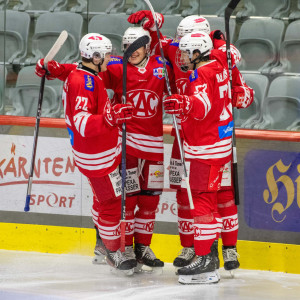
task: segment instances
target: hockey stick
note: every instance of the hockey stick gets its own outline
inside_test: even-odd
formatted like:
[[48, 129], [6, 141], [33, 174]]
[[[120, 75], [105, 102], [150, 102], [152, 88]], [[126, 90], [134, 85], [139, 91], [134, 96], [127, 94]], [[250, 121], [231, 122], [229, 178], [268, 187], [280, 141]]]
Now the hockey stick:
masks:
[[[187, 172], [185, 160], [182, 146], [181, 141], [179, 130], [177, 122], [176, 117], [175, 115], [171, 115], [173, 116], [173, 121], [174, 125], [179, 148], [181, 161], [182, 165], [183, 165], [184, 171], [183, 175], [185, 180], [187, 189], [189, 202], [191, 210], [195, 208], [194, 207], [191, 190], [189, 182], [189, 178]], [[159, 30], [157, 21], [154, 10], [149, 0], [145, 0], [145, 1], [149, 8], [152, 14], [156, 27], [157, 36], [158, 38], [160, 51], [163, 62], [163, 66], [165, 74], [166, 82], [168, 93], [170, 95], [172, 94], [167, 70], [166, 65], [166, 63], [162, 47]]]
[[[31, 167], [28, 182], [26, 200], [25, 204], [24, 211], [27, 212], [30, 210], [30, 201], [32, 185], [33, 176], [34, 170], [34, 166], [36, 153], [38, 137], [40, 120], [41, 114], [44, 89], [46, 74], [42, 77], [40, 86], [38, 103], [35, 128], [34, 134], [34, 138], [33, 147], [31, 162]], [[63, 30], [52, 47], [47, 54], [44, 60], [44, 66], [47, 71], [47, 63], [52, 60], [66, 40], [68, 36], [68, 35], [67, 31]]]
[[[240, 0], [231, 0], [225, 10], [225, 22], [226, 44], [226, 48], [227, 60], [229, 72], [230, 83], [228, 94], [230, 99], [232, 99], [231, 91], [232, 83], [232, 63], [231, 59], [230, 42], [230, 34], [229, 25], [230, 17]], [[233, 126], [232, 142], [233, 156], [233, 183], [235, 195], [235, 203], [237, 206], [240, 202], [239, 194], [238, 177], [237, 153], [236, 147], [235, 126], [234, 124]], [[234, 121], [234, 108], [232, 108], [233, 119]]]
[[[121, 246], [120, 248], [121, 252], [125, 252], [125, 235], [126, 223], [125, 219], [126, 209], [126, 191], [125, 187], [126, 183], [126, 121], [122, 125], [122, 156], [121, 163], [122, 169], [121, 173], [122, 183], [121, 188], [122, 186], [121, 203], [121, 222], [120, 226], [121, 232]], [[122, 103], [126, 105], [126, 97], [127, 87], [126, 89], [127, 81], [127, 64], [129, 59], [134, 52], [138, 49], [146, 45], [150, 40], [148, 36], [144, 35], [136, 40], [128, 47], [124, 53], [123, 58], [123, 80]]]

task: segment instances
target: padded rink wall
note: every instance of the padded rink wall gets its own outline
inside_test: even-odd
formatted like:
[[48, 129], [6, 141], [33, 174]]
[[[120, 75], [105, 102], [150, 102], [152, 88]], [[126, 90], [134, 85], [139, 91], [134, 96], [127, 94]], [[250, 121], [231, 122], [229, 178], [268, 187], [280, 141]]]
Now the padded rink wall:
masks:
[[[0, 249], [54, 253], [72, 253], [92, 256], [95, 243], [95, 232], [91, 218], [92, 193], [85, 177], [78, 172], [74, 165], [67, 131], [63, 119], [42, 119], [38, 143], [35, 172], [33, 181], [31, 210], [27, 213], [23, 212], [25, 201], [28, 175], [31, 159], [35, 118], [0, 116]], [[300, 133], [293, 132], [242, 130], [236, 129], [238, 155], [239, 183], [241, 202], [239, 206], [239, 230], [238, 251], [240, 255], [241, 268], [247, 269], [268, 270], [300, 274], [300, 160], [299, 149]], [[157, 256], [167, 262], [171, 262], [181, 248], [178, 235], [176, 209], [175, 192], [168, 188], [168, 178], [165, 174], [165, 189], [159, 205], [152, 247]], [[166, 175], [172, 142], [169, 126], [164, 127]], [[222, 245], [219, 241], [219, 251]]]

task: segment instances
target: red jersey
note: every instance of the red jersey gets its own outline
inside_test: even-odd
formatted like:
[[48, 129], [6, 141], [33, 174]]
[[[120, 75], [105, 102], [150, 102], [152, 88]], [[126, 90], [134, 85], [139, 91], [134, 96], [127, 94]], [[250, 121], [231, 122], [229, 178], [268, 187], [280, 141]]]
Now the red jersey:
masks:
[[[233, 128], [232, 107], [231, 102], [228, 96], [229, 76], [226, 59], [224, 62], [224, 56], [217, 53], [212, 53], [218, 60], [213, 60], [200, 67], [194, 71], [190, 72], [188, 89], [187, 94], [193, 103], [191, 111], [181, 122], [184, 139], [184, 147], [186, 159], [196, 159], [212, 165], [221, 165], [225, 164], [231, 160], [232, 150], [232, 134]], [[219, 50], [211, 50], [215, 52]]]
[[[127, 103], [131, 103], [134, 107], [133, 118], [126, 122], [127, 138], [127, 147], [126, 151], [131, 155], [140, 158], [155, 161], [163, 161], [163, 120], [162, 100], [166, 86], [165, 77], [162, 60], [160, 56], [150, 56], [144, 68], [140, 68], [129, 63], [127, 66], [127, 86], [126, 97]], [[114, 99], [117, 103], [122, 103], [123, 81], [123, 61], [122, 57], [112, 57], [108, 65], [106, 72], [101, 73], [106, 88], [114, 90], [115, 94]], [[170, 63], [166, 62], [168, 74], [171, 74], [171, 80], [173, 80], [170, 70]]]
[[[109, 174], [119, 165], [121, 158], [121, 133], [119, 127], [110, 127], [105, 123], [103, 112], [106, 107], [111, 105], [102, 79], [92, 70], [80, 65], [76, 69], [71, 72], [64, 83], [63, 94], [63, 100], [65, 115], [65, 119], [70, 137], [74, 157], [76, 165], [82, 173], [88, 177], [100, 177]], [[75, 65], [69, 65], [74, 69]]]

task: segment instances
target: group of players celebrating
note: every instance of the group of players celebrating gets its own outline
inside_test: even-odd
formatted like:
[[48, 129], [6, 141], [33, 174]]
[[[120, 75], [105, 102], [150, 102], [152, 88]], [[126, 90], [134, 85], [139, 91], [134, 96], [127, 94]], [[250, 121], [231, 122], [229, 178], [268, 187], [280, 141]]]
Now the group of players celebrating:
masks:
[[[175, 39], [157, 35], [155, 23], [151, 11], [142, 10], [129, 16], [128, 21], [137, 25], [126, 30], [123, 37], [122, 50], [126, 51], [133, 42], [145, 35], [149, 37], [149, 42], [132, 53], [127, 66], [126, 104], [122, 103], [123, 79], [123, 57], [111, 55], [112, 45], [109, 39], [99, 33], [89, 33], [82, 38], [79, 45], [82, 61], [77, 64], [61, 64], [51, 60], [45, 70], [43, 58], [36, 64], [36, 75], [41, 76], [46, 75], [47, 79], [58, 78], [64, 81], [63, 98], [65, 118], [76, 166], [88, 179], [94, 194], [92, 214], [97, 233], [94, 263], [102, 263], [104, 258], [109, 265], [129, 275], [139, 271], [143, 265], [159, 270], [164, 266], [164, 262], [157, 258], [150, 247], [157, 209], [164, 182], [163, 149], [163, 108], [166, 114], [175, 115], [178, 122], [182, 145], [188, 171], [194, 209], [190, 208], [187, 190], [182, 181], [183, 168], [177, 138], [174, 142], [170, 164], [170, 187], [176, 189], [178, 213], [178, 231], [183, 249], [173, 262], [181, 284], [196, 284], [215, 283], [219, 281], [218, 237], [222, 236], [224, 265], [225, 270], [233, 270], [239, 267], [237, 250], [238, 218], [231, 173], [233, 120], [232, 107], [247, 108], [253, 101], [253, 90], [247, 86], [236, 65], [240, 59], [239, 51], [231, 44], [232, 68], [232, 87], [230, 83], [224, 35], [218, 30], [210, 32], [210, 25], [203, 16], [188, 16], [179, 23]], [[127, 129], [126, 146], [126, 210], [125, 251], [121, 252], [121, 181], [120, 170], [122, 137], [121, 126], [125, 121]], [[156, 13], [158, 27], [162, 28], [164, 19], [163, 15]], [[106, 89], [112, 89], [114, 93], [113, 99], [109, 99]], [[161, 47], [166, 58], [165, 65], [160, 53]], [[171, 95], [167, 92], [166, 71]], [[229, 91], [231, 86], [231, 99]]]

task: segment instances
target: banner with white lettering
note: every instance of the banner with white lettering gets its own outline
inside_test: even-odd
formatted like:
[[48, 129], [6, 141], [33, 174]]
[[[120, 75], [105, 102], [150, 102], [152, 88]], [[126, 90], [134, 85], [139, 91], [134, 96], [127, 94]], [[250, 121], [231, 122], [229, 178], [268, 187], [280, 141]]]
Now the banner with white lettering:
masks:
[[[68, 138], [39, 137], [38, 142], [32, 188], [30, 211], [38, 213], [54, 214], [77, 215], [90, 216], [93, 198], [92, 192], [86, 177], [79, 172], [75, 165], [69, 140]], [[23, 212], [24, 208], [33, 147], [33, 137], [12, 135], [0, 135], [0, 211], [13, 211]], [[176, 193], [169, 189], [168, 171], [172, 144], [165, 144], [165, 180], [164, 184], [165, 190], [160, 200], [157, 213], [157, 221], [176, 222], [177, 218]]]

